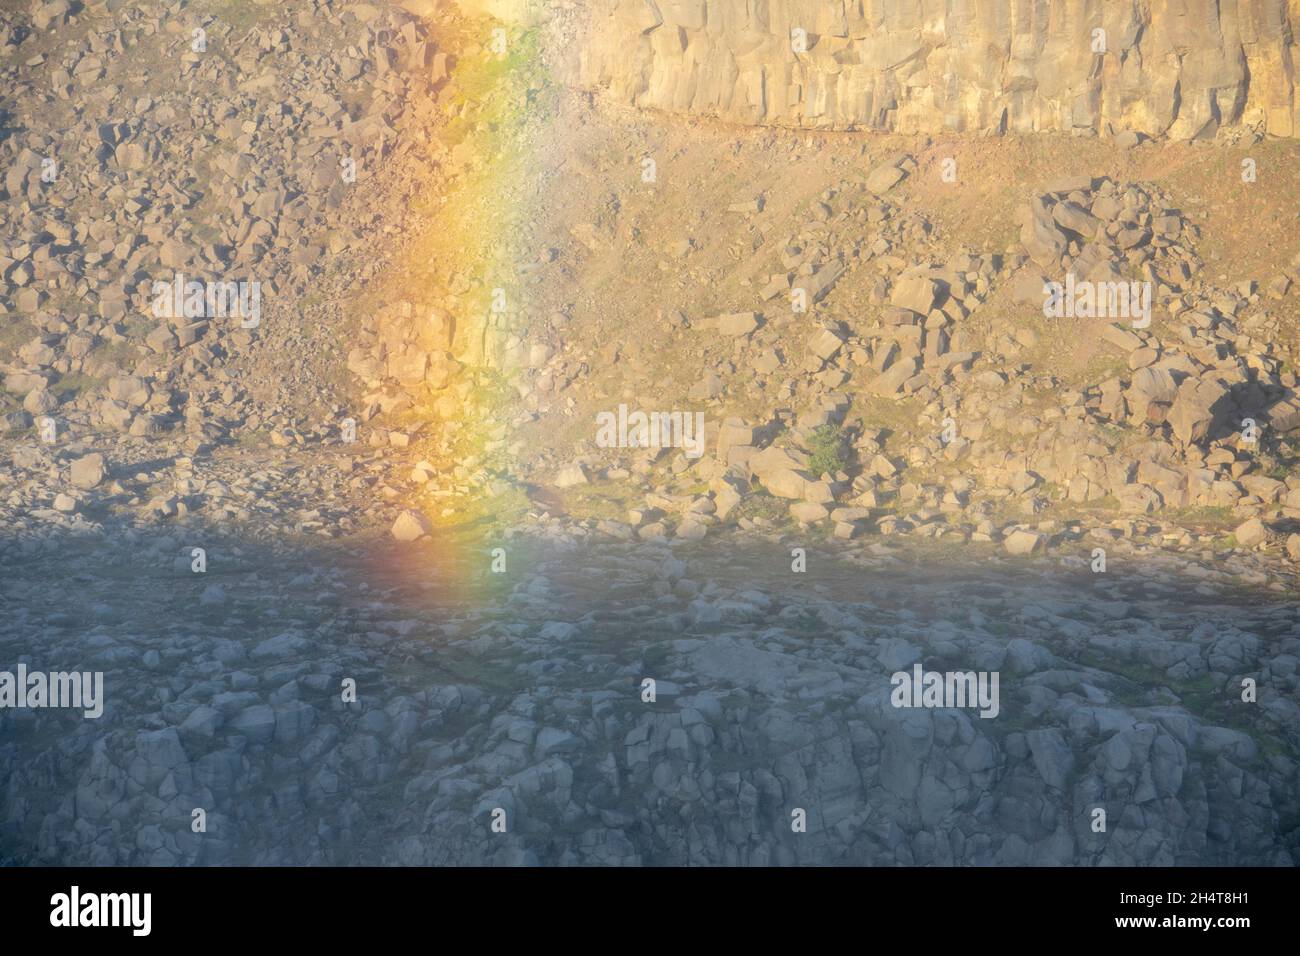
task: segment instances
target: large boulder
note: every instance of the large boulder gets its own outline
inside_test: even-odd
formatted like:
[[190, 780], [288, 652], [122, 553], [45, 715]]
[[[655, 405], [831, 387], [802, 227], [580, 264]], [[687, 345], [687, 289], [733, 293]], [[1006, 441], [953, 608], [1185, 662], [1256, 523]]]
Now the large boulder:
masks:
[[1222, 415], [1228, 390], [1224, 384], [1216, 380], [1187, 378], [1180, 386], [1167, 418], [1176, 438], [1185, 444], [1199, 443], [1208, 439]]
[[106, 474], [105, 460], [102, 454], [96, 453], [91, 453], [73, 461], [70, 467], [69, 480], [76, 487], [87, 490], [95, 487], [102, 482]]
[[912, 357], [898, 359], [869, 386], [872, 392], [884, 396], [891, 396], [898, 393], [906, 381], [916, 374], [919, 367], [919, 361]]
[[896, 163], [887, 162], [874, 167], [867, 176], [866, 185], [871, 192], [877, 195], [882, 195], [887, 192], [906, 177], [906, 172]]
[[1066, 201], [1056, 204], [1052, 212], [1053, 219], [1058, 225], [1087, 239], [1094, 239], [1102, 227], [1102, 222], [1086, 210], [1071, 202]]
[[807, 457], [799, 452], [793, 452], [773, 446], [750, 457], [749, 466], [751, 472], [769, 493], [778, 497], [794, 500], [804, 500], [806, 491], [815, 478], [807, 470]]
[[923, 316], [927, 316], [939, 300], [940, 288], [937, 282], [925, 276], [914, 276], [900, 279], [895, 285], [891, 293], [890, 301], [893, 305], [910, 310]]
[[1239, 525], [1233, 532], [1238, 545], [1244, 548], [1254, 548], [1268, 540], [1268, 529], [1259, 518], [1251, 518]]
[[588, 475], [585, 468], [581, 463], [575, 462], [564, 467], [557, 473], [554, 483], [557, 488], [567, 488], [589, 483]]
[[1274, 430], [1280, 433], [1287, 433], [1300, 427], [1300, 396], [1292, 392], [1281, 399], [1272, 404], [1265, 413], [1269, 424]]
[[755, 330], [758, 326], [758, 315], [753, 312], [740, 312], [719, 316], [717, 320], [717, 328], [720, 334], [730, 337], [737, 337], [747, 335]]
[[150, 389], [145, 380], [139, 377], [130, 375], [112, 377], [108, 383], [108, 392], [110, 398], [131, 408], [139, 408], [147, 403], [151, 395]]
[[1034, 199], [1023, 213], [1022, 226], [1020, 234], [1021, 243], [1030, 257], [1037, 265], [1051, 273], [1059, 267], [1059, 260], [1066, 250], [1066, 237], [1053, 221], [1049, 207], [1042, 199]]
[[1127, 396], [1128, 404], [1135, 418], [1156, 422], [1164, 421], [1168, 412], [1178, 393], [1178, 387], [1172, 375], [1167, 369], [1150, 366], [1135, 371]]
[[1005, 550], [1010, 554], [1016, 556], [1031, 555], [1043, 549], [1047, 538], [1039, 532], [1023, 529], [1016, 529], [1006, 536], [1003, 542]]

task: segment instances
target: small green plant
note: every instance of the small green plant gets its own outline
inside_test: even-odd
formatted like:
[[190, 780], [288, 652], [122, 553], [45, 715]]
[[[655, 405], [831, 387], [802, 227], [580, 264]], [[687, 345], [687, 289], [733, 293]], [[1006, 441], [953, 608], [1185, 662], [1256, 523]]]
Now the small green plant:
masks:
[[1284, 480], [1291, 475], [1291, 470], [1288, 465], [1275, 459], [1270, 459], [1263, 462], [1265, 476], [1277, 480]]
[[81, 374], [69, 374], [61, 377], [53, 387], [53, 391], [60, 399], [65, 400], [78, 396], [98, 386], [102, 382], [97, 378]]
[[808, 444], [810, 455], [809, 468], [816, 475], [833, 474], [844, 469], [848, 462], [848, 456], [845, 446], [842, 427], [823, 424], [814, 430]]

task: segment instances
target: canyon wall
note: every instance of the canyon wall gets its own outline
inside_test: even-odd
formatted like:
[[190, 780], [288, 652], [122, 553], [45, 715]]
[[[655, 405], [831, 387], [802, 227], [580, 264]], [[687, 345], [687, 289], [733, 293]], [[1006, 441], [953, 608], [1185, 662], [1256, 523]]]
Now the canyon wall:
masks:
[[[1210, 138], [1223, 126], [1247, 125], [1277, 136], [1295, 136], [1300, 115], [1296, 100], [1293, 25], [1300, 17], [1300, 0], [590, 0], [571, 6], [583, 23], [563, 52], [565, 79], [635, 106], [716, 116], [735, 122], [835, 129], [871, 128], [904, 132], [1057, 130], [1110, 135], [1126, 130], [1178, 139]], [[495, 15], [536, 6], [528, 0], [493, 0]]]

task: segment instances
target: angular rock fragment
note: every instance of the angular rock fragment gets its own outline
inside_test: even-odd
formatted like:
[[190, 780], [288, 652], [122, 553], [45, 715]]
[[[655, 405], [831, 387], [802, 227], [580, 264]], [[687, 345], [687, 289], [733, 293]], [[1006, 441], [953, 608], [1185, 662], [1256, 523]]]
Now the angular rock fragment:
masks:
[[408, 542], [416, 540], [429, 534], [432, 530], [432, 526], [424, 516], [416, 511], [408, 509], [400, 512], [390, 530], [392, 537], [401, 542]]
[[1066, 249], [1066, 238], [1053, 221], [1048, 206], [1040, 199], [1033, 199], [1023, 213], [1020, 240], [1026, 251], [1036, 264], [1051, 273], [1058, 268], [1060, 258]]

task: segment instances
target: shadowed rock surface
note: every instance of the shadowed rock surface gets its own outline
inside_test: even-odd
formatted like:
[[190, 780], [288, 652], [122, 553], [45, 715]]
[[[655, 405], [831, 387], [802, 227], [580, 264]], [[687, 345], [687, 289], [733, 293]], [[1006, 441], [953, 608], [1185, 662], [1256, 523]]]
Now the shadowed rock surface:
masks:
[[[11, 863], [124, 864], [1147, 864], [1293, 864], [1297, 850], [1297, 660], [1300, 636], [1294, 607], [1228, 590], [1193, 592], [1179, 566], [1165, 562], [1106, 576], [997, 559], [957, 565], [905, 548], [853, 555], [811, 554], [817, 577], [790, 573], [788, 552], [756, 543], [677, 549], [584, 542], [559, 533], [509, 539], [507, 572], [488, 574], [475, 545], [449, 560], [447, 546], [274, 550], [249, 542], [209, 540], [209, 571], [195, 575], [180, 536], [147, 531], [136, 536], [50, 539], [0, 550], [0, 597], [11, 610], [0, 625], [0, 657], [39, 669], [103, 669], [107, 701], [102, 719], [46, 710], [0, 710], [0, 762], [7, 770], [0, 807], [0, 858]], [[898, 709], [889, 704], [890, 673], [924, 668], [1000, 671], [1000, 713], [988, 720], [969, 709]], [[1258, 703], [1240, 703], [1241, 676], [1258, 680]], [[190, 832], [193, 808], [206, 809], [207, 833]], [[343, 679], [356, 680], [357, 703], [342, 703]], [[507, 833], [491, 832], [494, 809], [505, 810]], [[806, 810], [807, 833], [791, 831], [795, 809]], [[1092, 832], [1095, 808], [1106, 810], [1106, 832]], [[643, 679], [656, 680], [655, 702], [643, 700]]]

